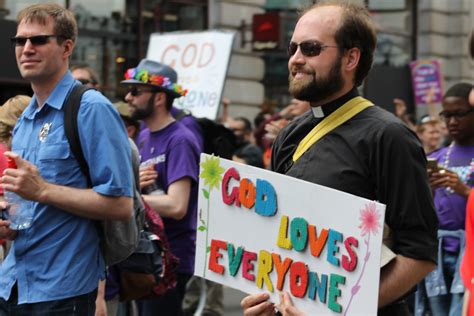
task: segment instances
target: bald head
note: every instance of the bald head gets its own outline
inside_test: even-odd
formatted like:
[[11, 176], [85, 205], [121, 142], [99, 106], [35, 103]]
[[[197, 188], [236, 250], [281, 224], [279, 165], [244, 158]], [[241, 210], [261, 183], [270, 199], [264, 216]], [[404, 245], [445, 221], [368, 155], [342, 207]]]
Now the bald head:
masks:
[[330, 32], [332, 31], [336, 42], [341, 54], [350, 49], [357, 48], [360, 50], [361, 54], [355, 75], [354, 82], [357, 86], [361, 85], [368, 74], [372, 66], [377, 39], [376, 36], [376, 28], [374, 23], [371, 18], [370, 13], [365, 7], [348, 1], [338, 0], [322, 0], [303, 12], [303, 18], [306, 14], [316, 10], [322, 13], [332, 14], [322, 19]]

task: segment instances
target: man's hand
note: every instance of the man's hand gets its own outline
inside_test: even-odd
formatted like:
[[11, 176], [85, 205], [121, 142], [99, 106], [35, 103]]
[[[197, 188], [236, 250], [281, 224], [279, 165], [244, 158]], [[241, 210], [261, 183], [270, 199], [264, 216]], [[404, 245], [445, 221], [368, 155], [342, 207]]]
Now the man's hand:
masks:
[[150, 165], [145, 167], [141, 167], [139, 172], [140, 182], [140, 189], [143, 189], [148, 186], [153, 184], [156, 180], [158, 176], [158, 174], [155, 169], [155, 165]]
[[14, 192], [25, 199], [35, 201], [40, 201], [46, 188], [47, 183], [41, 176], [37, 167], [26, 160], [19, 157], [19, 155], [13, 152], [5, 152], [5, 156], [14, 159], [17, 166], [17, 169], [8, 168], [4, 170], [2, 181], [4, 189], [10, 191]]
[[266, 293], [261, 293], [259, 294], [254, 294], [246, 296], [241, 302], [241, 306], [243, 309], [243, 316], [271, 316], [275, 315], [274, 307], [273, 303], [269, 301], [269, 295]]
[[265, 125], [264, 129], [267, 133], [265, 135], [266, 138], [273, 140], [275, 139], [282, 128], [288, 124], [288, 121], [285, 119], [281, 119], [279, 120], [270, 122]]
[[1, 220], [0, 218], [0, 239], [13, 240], [15, 239], [17, 235], [17, 231], [9, 228], [10, 224], [10, 222], [5, 220]]
[[280, 293], [279, 298], [280, 296], [280, 304], [277, 305], [277, 308], [283, 316], [305, 316], [305, 314], [297, 309], [293, 304], [290, 295], [286, 292], [283, 293]]

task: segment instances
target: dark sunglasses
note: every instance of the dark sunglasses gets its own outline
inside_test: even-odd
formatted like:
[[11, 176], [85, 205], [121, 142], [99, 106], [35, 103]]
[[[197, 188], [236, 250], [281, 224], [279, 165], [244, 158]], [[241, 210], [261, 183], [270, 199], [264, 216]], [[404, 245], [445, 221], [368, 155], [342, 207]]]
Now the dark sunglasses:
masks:
[[81, 79], [77, 79], [80, 83], [81, 81], [81, 84], [85, 85], [89, 84], [93, 84], [94, 83], [90, 80], [86, 79], [79, 78]]
[[294, 42], [290, 42], [287, 49], [288, 56], [290, 57], [294, 55], [299, 47], [300, 47], [301, 52], [304, 56], [308, 57], [319, 56], [323, 49], [330, 47], [336, 48], [339, 46], [335, 46], [325, 45], [315, 41], [305, 41], [298, 44]]
[[474, 111], [474, 109], [468, 109], [470, 110], [463, 111], [449, 112], [443, 111], [439, 113], [439, 115], [443, 120], [448, 121], [449, 119], [454, 117], [455, 118], [458, 120], [463, 118]]
[[85, 85], [90, 84], [95, 85], [98, 83], [94, 80], [92, 79], [88, 80], [90, 79], [79, 78], [81, 79], [77, 79], [80, 83], [81, 81], [81, 84]]
[[128, 91], [131, 95], [135, 97], [147, 92], [152, 92], [150, 93], [156, 92], [156, 90], [144, 89], [140, 89], [136, 87], [131, 87]]
[[51, 35], [36, 35], [38, 36], [25, 37], [19, 36], [11, 38], [11, 43], [16, 46], [23, 46], [26, 44], [27, 40], [29, 40], [31, 44], [35, 46], [44, 45], [48, 43], [51, 38], [55, 38], [59, 39], [60, 38], [64, 38], [63, 36]]

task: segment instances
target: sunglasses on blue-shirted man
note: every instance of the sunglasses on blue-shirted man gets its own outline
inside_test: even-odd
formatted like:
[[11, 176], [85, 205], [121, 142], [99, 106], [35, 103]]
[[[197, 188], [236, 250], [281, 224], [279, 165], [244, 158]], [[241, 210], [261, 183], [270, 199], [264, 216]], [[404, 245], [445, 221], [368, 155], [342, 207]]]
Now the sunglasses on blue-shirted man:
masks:
[[299, 47], [302, 54], [307, 57], [312, 57], [320, 55], [323, 49], [328, 48], [337, 48], [338, 46], [325, 45], [319, 42], [315, 41], [305, 41], [300, 43], [290, 42], [288, 46], [287, 51], [289, 57], [293, 56], [295, 54]]
[[64, 38], [63, 36], [53, 35], [35, 35], [37, 36], [26, 37], [20, 36], [12, 37], [11, 39], [11, 43], [15, 46], [20, 47], [25, 46], [27, 41], [29, 40], [31, 44], [35, 46], [39, 46], [47, 44], [50, 40], [52, 38]]

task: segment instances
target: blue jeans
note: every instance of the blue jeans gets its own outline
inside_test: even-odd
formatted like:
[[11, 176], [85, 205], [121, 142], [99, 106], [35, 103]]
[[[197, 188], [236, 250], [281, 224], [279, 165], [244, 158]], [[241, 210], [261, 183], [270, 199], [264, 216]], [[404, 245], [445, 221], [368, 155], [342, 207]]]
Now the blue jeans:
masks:
[[60, 300], [36, 303], [28, 304], [18, 304], [17, 286], [15, 285], [12, 290], [9, 301], [0, 298], [0, 316], [62, 316], [66, 315], [71, 316], [95, 316], [95, 301], [97, 297], [97, 289], [87, 294], [82, 295]]
[[[431, 311], [433, 316], [460, 316], [462, 311], [463, 299], [463, 293], [448, 293], [447, 294], [430, 297], [428, 298]], [[444, 279], [446, 283], [448, 290], [451, 286], [456, 270], [457, 261], [459, 254], [455, 253], [456, 254], [445, 252], [443, 254], [443, 271]]]

